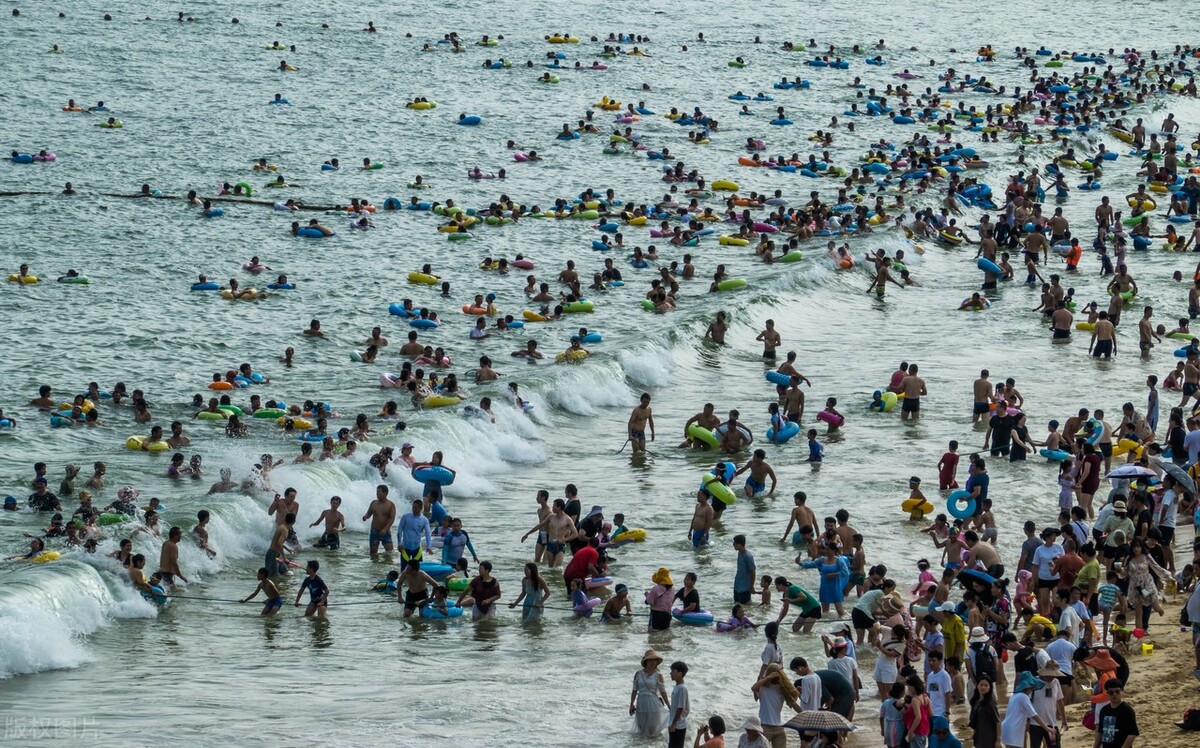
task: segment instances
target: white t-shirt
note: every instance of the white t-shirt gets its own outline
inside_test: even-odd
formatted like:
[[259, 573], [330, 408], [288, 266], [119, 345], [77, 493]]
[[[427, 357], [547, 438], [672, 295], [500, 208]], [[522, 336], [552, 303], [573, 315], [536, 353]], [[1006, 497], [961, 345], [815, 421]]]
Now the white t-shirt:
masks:
[[1040, 580], [1059, 580], [1059, 575], [1051, 571], [1051, 567], [1054, 560], [1064, 554], [1063, 548], [1056, 543], [1048, 546], [1043, 543], [1033, 554], [1033, 563], [1037, 568], [1037, 578]]
[[1073, 668], [1072, 657], [1076, 648], [1069, 639], [1064, 639], [1060, 637], [1047, 644], [1044, 650], [1053, 658], [1064, 675], [1071, 675]]
[[[669, 726], [677, 730], [687, 730], [687, 717], [690, 711], [690, 701], [687, 686], [682, 683], [676, 683], [673, 688], [670, 700], [670, 711], [669, 720], [674, 720]], [[678, 720], [675, 719], [676, 711], [682, 709]]]
[[854, 674], [857, 669], [857, 664], [855, 660], [847, 656], [828, 659], [827, 668], [841, 674], [852, 684], [854, 683]]
[[1161, 521], [1157, 524], [1161, 527], [1176, 528], [1177, 494], [1172, 488], [1164, 492], [1160, 501], [1160, 505]]
[[1023, 691], [1011, 695], [1001, 726], [1001, 743], [1006, 746], [1024, 746], [1028, 722], [1038, 714], [1030, 698]]
[[1081, 618], [1073, 608], [1068, 605], [1062, 609], [1062, 613], [1058, 625], [1058, 630], [1068, 630], [1070, 633], [1070, 639], [1071, 643], [1077, 646], [1082, 638], [1082, 632], [1083, 624]]
[[937, 672], [929, 671], [926, 680], [926, 687], [931, 703], [932, 716], [946, 716], [952, 697], [952, 682], [949, 674], [944, 668]]
[[1040, 678], [1047, 683], [1045, 688], [1033, 692], [1032, 701], [1037, 713], [1048, 726], [1057, 727], [1056, 713], [1056, 703], [1063, 698], [1061, 687], [1057, 680], [1050, 678]]
[[783, 660], [783, 654], [781, 648], [775, 643], [767, 642], [761, 655], [761, 660], [764, 666], [773, 663], [782, 664]]
[[815, 711], [820, 709], [822, 704], [822, 684], [819, 676], [815, 673], [811, 673], [803, 676], [799, 679], [800, 703], [801, 708], [806, 711]]
[[758, 716], [761, 723], [765, 726], [782, 726], [782, 711], [784, 700], [781, 689], [778, 685], [768, 685], [759, 690], [759, 707]]

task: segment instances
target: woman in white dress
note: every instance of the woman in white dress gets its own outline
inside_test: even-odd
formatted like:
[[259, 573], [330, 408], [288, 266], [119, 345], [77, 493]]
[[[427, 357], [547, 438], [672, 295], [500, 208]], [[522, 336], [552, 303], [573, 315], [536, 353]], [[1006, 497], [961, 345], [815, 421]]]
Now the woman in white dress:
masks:
[[635, 717], [635, 732], [642, 737], [656, 737], [662, 733], [667, 723], [669, 698], [665, 688], [663, 677], [658, 668], [664, 659], [653, 649], [647, 650], [641, 661], [642, 669], [634, 674], [629, 713]]

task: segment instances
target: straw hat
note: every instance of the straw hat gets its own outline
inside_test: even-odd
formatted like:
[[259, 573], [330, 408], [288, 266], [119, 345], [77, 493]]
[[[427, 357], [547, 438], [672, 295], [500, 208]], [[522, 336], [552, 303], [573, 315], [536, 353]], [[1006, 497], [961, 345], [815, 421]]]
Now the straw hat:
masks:
[[654, 660], [661, 664], [664, 658], [653, 649], [647, 649], [641, 661], [643, 667], [646, 665], [647, 661]]
[[652, 577], [652, 582], [668, 587], [673, 586], [673, 582], [670, 575], [669, 569], [666, 567], [662, 567], [657, 570]]
[[1113, 511], [1117, 513], [1127, 513], [1127, 506], [1125, 502], [1118, 500], [1113, 503]]
[[989, 641], [989, 638], [984, 628], [979, 626], [971, 628], [969, 639], [969, 643], [985, 643]]
[[1056, 678], [1063, 677], [1064, 674], [1056, 661], [1052, 660], [1051, 661], [1042, 666], [1037, 672], [1037, 676], [1044, 678]]
[[901, 612], [903, 608], [901, 603], [894, 597], [890, 596], [884, 596], [880, 603], [880, 609], [883, 614], [889, 617], [897, 614]]

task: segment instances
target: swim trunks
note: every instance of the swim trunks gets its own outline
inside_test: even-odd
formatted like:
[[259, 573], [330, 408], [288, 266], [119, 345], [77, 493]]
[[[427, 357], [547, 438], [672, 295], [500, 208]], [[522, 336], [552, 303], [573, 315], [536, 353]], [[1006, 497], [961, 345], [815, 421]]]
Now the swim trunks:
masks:
[[1112, 457], [1112, 452], [1113, 446], [1111, 442], [1099, 442], [1097, 446], [1101, 455], [1107, 457]]
[[693, 547], [700, 548], [708, 543], [708, 532], [694, 528], [691, 532], [691, 538]]
[[560, 554], [564, 551], [564, 543], [560, 542], [546, 542], [546, 552], [552, 556]]
[[1071, 336], [1071, 331], [1068, 329], [1054, 329], [1053, 332], [1052, 339], [1069, 339]]
[[800, 413], [798, 410], [797, 412], [789, 413], [787, 415], [787, 421], [799, 424], [800, 422]]
[[1113, 340], [1101, 340], [1096, 342], [1093, 353], [1093, 356], [1098, 358], [1103, 357], [1107, 358], [1111, 357], [1113, 348]]
[[317, 547], [324, 548], [331, 550], [336, 550], [340, 549], [340, 536], [335, 533], [329, 533], [327, 532], [322, 534], [321, 538], [317, 544]]
[[919, 398], [905, 397], [902, 401], [902, 411], [914, 413], [919, 412], [920, 406], [920, 402]]
[[547, 531], [543, 530], [540, 530], [537, 535], [536, 544], [538, 545], [547, 546], [548, 535]]
[[1196, 394], [1197, 390], [1200, 389], [1200, 385], [1193, 383], [1184, 383], [1182, 390], [1185, 396], [1191, 397], [1192, 395]]
[[645, 441], [645, 432], [638, 430], [630, 430], [630, 439], [632, 440]]
[[405, 593], [405, 597], [404, 606], [406, 610], [412, 610], [417, 608], [424, 600], [428, 599], [428, 589], [422, 589], [414, 593], [411, 589]]
[[866, 577], [865, 573], [861, 572], [852, 572], [850, 576], [850, 584], [854, 586], [861, 585], [865, 583]]
[[423, 550], [419, 545], [416, 549], [401, 548], [400, 556], [401, 560], [401, 570], [405, 569], [413, 560], [419, 562], [422, 560]]
[[988, 413], [990, 409], [988, 402], [974, 402], [973, 407], [973, 414], [984, 414]]
[[370, 532], [369, 537], [370, 542], [375, 543], [381, 543], [387, 546], [393, 545], [389, 532], [378, 533], [373, 528]]
[[264, 612], [268, 612], [281, 609], [283, 604], [283, 600], [281, 596], [277, 596], [267, 600], [264, 604]]
[[763, 492], [765, 489], [765, 483], [760, 482], [748, 476], [745, 483], [745, 486], [751, 488], [752, 494], [756, 495]]

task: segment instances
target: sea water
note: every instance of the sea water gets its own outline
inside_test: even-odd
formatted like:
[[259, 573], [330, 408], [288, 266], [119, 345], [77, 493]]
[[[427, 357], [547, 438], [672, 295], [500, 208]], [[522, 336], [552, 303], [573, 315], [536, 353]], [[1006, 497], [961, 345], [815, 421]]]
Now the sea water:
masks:
[[[1052, 347], [1036, 313], [1037, 291], [1013, 284], [1000, 289], [986, 314], [954, 311], [981, 281], [968, 249], [916, 251], [893, 233], [850, 239], [853, 252], [902, 249], [918, 285], [876, 300], [864, 272], [838, 273], [822, 257], [823, 239], [806, 243], [801, 264], [764, 266], [739, 247], [659, 248], [665, 261], [693, 254], [698, 270], [671, 315], [648, 315], [637, 304], [653, 271], [632, 269], [614, 252], [628, 285], [597, 297], [597, 312], [472, 342], [458, 305], [492, 291], [502, 312], [520, 315], [526, 271], [500, 276], [475, 269], [484, 256], [533, 258], [538, 279], [551, 281], [569, 258], [587, 279], [601, 264], [588, 222], [540, 220], [476, 229], [474, 241], [449, 244], [427, 213], [376, 213], [370, 232], [350, 231], [345, 215], [285, 214], [260, 205], [224, 205], [225, 216], [206, 221], [183, 202], [120, 199], [146, 183], [172, 196], [248, 180], [260, 197], [330, 204], [414, 194], [404, 186], [419, 173], [433, 186], [419, 196], [482, 208], [502, 194], [543, 207], [593, 186], [640, 205], [666, 193], [658, 161], [600, 154], [601, 136], [560, 144], [553, 135], [603, 96], [665, 112], [698, 106], [721, 121], [711, 146], [689, 145], [683, 128], [651, 116], [634, 126], [652, 148], [666, 147], [704, 175], [803, 202], [813, 188], [832, 198], [834, 182], [736, 166], [747, 137], [765, 137], [769, 153], [814, 152], [806, 138], [854, 102], [853, 76], [882, 90], [903, 67], [925, 76], [910, 87], [933, 86], [946, 66], [1011, 87], [1029, 83], [1010, 51], [1017, 44], [1088, 52], [1189, 42], [1181, 5], [1160, 2], [1016, 3], [994, 10], [961, 3], [710, 4], [653, 1], [632, 6], [449, 2], [433, 7], [364, 8], [348, 2], [208, 3], [178, 24], [174, 4], [111, 8], [77, 0], [0, 17], [0, 72], [6, 88], [0, 140], [11, 149], [56, 151], [56, 164], [0, 165], [0, 192], [37, 193], [0, 197], [5, 273], [26, 262], [45, 282], [27, 289], [3, 283], [1, 405], [22, 425], [0, 441], [0, 492], [26, 497], [34, 461], [48, 462], [53, 491], [68, 461], [83, 466], [77, 493], [96, 459], [108, 463], [108, 488], [94, 493], [101, 507], [127, 482], [168, 505], [160, 526], [192, 528], [197, 510], [210, 509], [213, 560], [185, 539], [180, 562], [191, 583], [162, 611], [132, 593], [107, 554], [117, 542], [46, 565], [0, 564], [0, 705], [7, 744], [80, 738], [96, 745], [227, 744], [653, 744], [630, 737], [626, 706], [632, 676], [646, 647], [691, 664], [692, 725], [717, 712], [733, 727], [757, 710], [748, 688], [757, 673], [760, 637], [681, 627], [649, 637], [639, 616], [630, 626], [572, 620], [559, 575], [543, 621], [525, 626], [504, 606], [492, 622], [401, 620], [400, 606], [368, 591], [395, 561], [367, 557], [364, 511], [382, 481], [403, 511], [421, 487], [397, 466], [383, 480], [365, 461], [380, 445], [412, 441], [420, 458], [440, 449], [459, 476], [446, 499], [512, 601], [533, 545], [518, 539], [536, 522], [534, 493], [576, 483], [585, 512], [595, 504], [648, 531], [647, 542], [618, 549], [611, 575], [628, 585], [637, 613], [654, 569], [698, 573], [703, 605], [722, 618], [730, 613], [734, 534], [745, 533], [761, 574], [783, 575], [816, 590], [816, 573], [796, 569], [792, 546], [779, 543], [794, 491], [804, 490], [819, 519], [845, 507], [866, 539], [867, 557], [909, 587], [918, 558], [937, 554], [899, 508], [910, 474], [932, 483], [938, 458], [953, 438], [964, 456], [982, 445], [982, 432], [970, 426], [971, 381], [981, 368], [1018, 380], [1033, 435], [1081, 407], [1144, 406], [1144, 377], [1173, 367], [1168, 345], [1143, 362], [1123, 325], [1118, 357], [1102, 364], [1086, 358], [1083, 339]], [[420, 339], [447, 348], [472, 400], [493, 397], [495, 425], [442, 410], [403, 413], [406, 432], [378, 419], [359, 459], [277, 468], [271, 484], [299, 490], [299, 539], [310, 548], [321, 532], [307, 527], [336, 493], [349, 527], [338, 553], [305, 549], [333, 591], [328, 621], [305, 621], [291, 605], [299, 579], [282, 582], [285, 611], [260, 620], [258, 603], [231, 603], [251, 592], [272, 527], [265, 495], [205, 495], [221, 466], [244, 478], [264, 451], [290, 461], [299, 450], [268, 421], [249, 420], [250, 438], [234, 441], [186, 407], [215, 373], [249, 362], [273, 379], [252, 392], [293, 401], [328, 399], [347, 425], [400, 393], [378, 388], [378, 373], [401, 368], [396, 351], [410, 328], [386, 309], [405, 296], [439, 311], [447, 324]], [[737, 502], [714, 529], [710, 547], [695, 551], [686, 537], [698, 478], [715, 457], [677, 448], [685, 419], [711, 401], [722, 415], [732, 408], [761, 436], [773, 394], [754, 336], [771, 317], [808, 378], [805, 428], [830, 396], [849, 420], [841, 434], [825, 437], [826, 463], [808, 466], [803, 439], [765, 448], [779, 478], [777, 494]], [[159, 425], [180, 418], [207, 470], [204, 480], [168, 482], [165, 456], [126, 451], [126, 436], [149, 431], [123, 408], [104, 407], [102, 427], [54, 430], [26, 403], [45, 382], [65, 401], [92, 381], [143, 388]], [[1035, 459], [1015, 465], [989, 460], [1002, 551], [1011, 566], [1025, 518], [1049, 525], [1056, 515], [1055, 469]], [[1191, 261], [1155, 251], [1129, 255], [1143, 297], [1164, 324], [1185, 313], [1185, 289], [1169, 277]], [[902, 359], [919, 363], [930, 390], [917, 425], [866, 412], [866, 404]], [[532, 337], [554, 354], [581, 324], [605, 336], [582, 366], [531, 365], [507, 355]], [[198, 273], [260, 287], [282, 271], [300, 288], [253, 304], [187, 291]], [[915, 129], [858, 117], [856, 133], [835, 129], [835, 160], [850, 167], [879, 136], [902, 141]], [[642, 457], [622, 447], [629, 410], [642, 392], [652, 393], [657, 438]], [[1000, 194], [1014, 166], [1015, 146], [956, 137], [993, 164], [980, 175]], [[836, 43], [849, 71], [812, 70], [781, 41]], [[610, 65], [608, 72], [559, 72], [560, 85], [537, 84], [547, 50]], [[16, 555], [46, 517], [0, 514], [0, 550]], [[1196, 102], [1157, 97], [1135, 111], [1154, 129], [1169, 109], [1193, 133]], [[596, 56], [609, 31], [649, 34], [648, 58]], [[1117, 202], [1136, 185], [1137, 159], [1123, 158], [1105, 169], [1105, 192]], [[1106, 296], [1093, 254], [1066, 283], [1083, 302]], [[1087, 244], [1096, 196], [1074, 191], [1063, 210]], [[348, 362], [375, 324], [392, 342], [371, 366]], [[339, 235], [320, 242], [289, 237], [289, 222], [316, 215]], [[85, 107], [103, 100], [126, 127], [104, 131], [99, 115], [60, 112], [68, 97]], [[451, 298], [403, 279], [425, 262], [452, 284]], [[717, 262], [750, 283], [737, 293], [705, 294]], [[727, 347], [703, 344], [701, 334], [719, 309], [731, 315]], [[250, 166], [263, 156], [299, 187], [276, 192]], [[783, 652], [823, 662], [818, 640], [784, 633]], [[727, 96], [739, 90], [776, 96], [743, 118]], [[488, 354], [503, 378], [475, 387], [464, 373]], [[463, 54], [418, 52], [452, 29], [466, 42]], [[505, 141], [545, 155], [543, 163], [514, 164]], [[861, 745], [874, 745], [870, 701], [860, 705]], [[502, 396], [511, 381], [535, 407], [523, 414]], [[467, 181], [466, 169], [508, 170], [507, 181]], [[808, 91], [772, 91], [781, 76], [811, 78]], [[1074, 147], [1128, 149], [1095, 131]], [[547, 46], [541, 37], [563, 31], [583, 37], [581, 45]], [[877, 39], [887, 39], [884, 68], [862, 64]], [[91, 277], [87, 287], [52, 283], [68, 267]], [[155, 569], [160, 544], [142, 534], [134, 542]], [[254, 254], [274, 270], [254, 279], [239, 268]], [[767, 127], [774, 106], [785, 106], [794, 127]], [[974, 50], [985, 43], [999, 51], [997, 63], [977, 65]], [[1049, 162], [1055, 148], [1029, 145], [1028, 164]], [[301, 337], [311, 317], [322, 320], [326, 340]], [[439, 102], [430, 113], [403, 108], [416, 95]], [[972, 93], [949, 97], [984, 107], [1001, 99]], [[646, 229], [623, 227], [627, 242], [646, 246]], [[494, 49], [471, 45], [483, 33], [506, 38]], [[456, 126], [460, 112], [484, 118], [477, 129]], [[510, 70], [482, 70], [484, 59], [511, 59]], [[760, 624], [775, 617], [773, 607], [747, 609]], [[265, 50], [272, 41], [298, 45], [296, 53]], [[285, 347], [296, 347], [294, 366], [278, 363]], [[331, 156], [342, 160], [341, 172], [319, 170]], [[359, 172], [364, 156], [386, 167]], [[937, 206], [933, 193], [908, 202]], [[56, 194], [71, 180], [79, 195]], [[279, 92], [292, 106], [269, 106]], [[281, 58], [300, 70], [278, 73]]]

